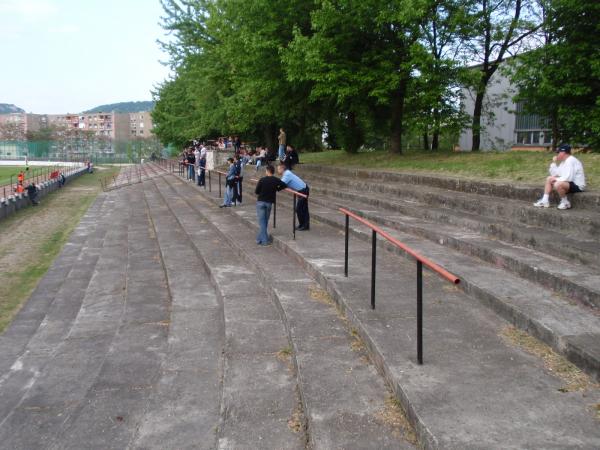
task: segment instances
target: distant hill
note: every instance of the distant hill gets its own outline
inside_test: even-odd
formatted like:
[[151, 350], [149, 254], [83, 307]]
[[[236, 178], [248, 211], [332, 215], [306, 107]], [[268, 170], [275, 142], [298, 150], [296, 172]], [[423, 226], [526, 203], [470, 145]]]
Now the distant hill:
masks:
[[96, 107], [83, 112], [86, 113], [115, 112], [118, 113], [128, 113], [144, 111], [151, 111], [154, 107], [154, 101], [135, 101], [133, 102], [124, 102], [102, 105]]
[[8, 104], [0, 103], [0, 114], [20, 113], [24, 113], [26, 111], [22, 109], [13, 104]]

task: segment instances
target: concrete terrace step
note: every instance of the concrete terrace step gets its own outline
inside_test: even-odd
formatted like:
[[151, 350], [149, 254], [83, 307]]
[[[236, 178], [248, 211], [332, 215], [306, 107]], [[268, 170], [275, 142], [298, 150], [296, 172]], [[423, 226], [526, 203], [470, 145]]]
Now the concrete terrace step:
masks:
[[70, 279], [69, 275], [75, 268], [82, 264], [86, 265], [98, 259], [96, 255], [82, 255], [83, 249], [88, 242], [101, 236], [103, 232], [97, 228], [95, 221], [101, 212], [104, 196], [99, 196], [82, 219], [82, 223], [91, 223], [86, 232], [90, 235], [83, 234], [84, 226], [80, 224], [72, 233], [60, 254], [31, 294], [30, 298], [17, 313], [11, 323], [0, 337], [0, 378], [7, 372], [25, 350], [27, 344], [39, 329], [57, 297], [62, 297], [65, 293], [71, 291], [72, 287], [67, 286], [63, 289], [65, 282]]
[[[207, 226], [200, 223], [199, 219], [180, 198], [158, 180], [157, 186], [145, 185], [145, 193], [149, 200], [152, 215], [168, 216], [170, 233], [177, 233], [179, 239], [170, 245], [180, 247], [178, 254], [182, 264], [188, 264], [197, 271], [207, 270], [223, 306], [225, 340], [223, 350], [222, 395], [220, 405], [220, 422], [215, 436], [218, 448], [304, 448], [305, 439], [302, 427], [297, 431], [288, 425], [297, 408], [296, 380], [284, 362], [277, 359], [277, 352], [289, 345], [284, 327], [276, 311], [250, 272], [218, 238], [218, 234]], [[194, 295], [195, 285], [191, 281], [189, 295]]]
[[[279, 358], [289, 358], [298, 380], [299, 393], [308, 424], [309, 448], [413, 448], [402, 437], [402, 433], [390, 423], [389, 414], [399, 414], [394, 408], [393, 402], [386, 405], [386, 388], [374, 368], [361, 356], [360, 343], [352, 337], [325, 297], [315, 300], [315, 283], [294, 260], [272, 249], [256, 248], [253, 235], [249, 235], [245, 226], [215, 207], [210, 207], [191, 185], [167, 178], [168, 185], [156, 180], [158, 187], [204, 257], [207, 268], [211, 271], [218, 289], [226, 288], [232, 292], [225, 296], [225, 311], [233, 308], [232, 321], [238, 321], [245, 315], [249, 324], [257, 318], [278, 317], [285, 325], [287, 343], [274, 338], [273, 333], [279, 328], [271, 324], [264, 339], [267, 351], [278, 353]], [[214, 228], [198, 227], [198, 216], [208, 220]], [[283, 448], [264, 444], [261, 448]], [[266, 399], [272, 394], [264, 392]], [[274, 339], [276, 346], [271, 348]]]
[[333, 188], [321, 183], [312, 184], [313, 190], [319, 191], [319, 197], [324, 196], [334, 197], [346, 204], [360, 203], [368, 209], [378, 208], [385, 209], [388, 214], [395, 212], [411, 218], [420, 219], [438, 224], [443, 224], [453, 226], [465, 232], [469, 230], [483, 235], [497, 241], [503, 241], [511, 245], [517, 245], [529, 248], [546, 254], [563, 258], [576, 263], [593, 265], [600, 268], [600, 243], [597, 239], [580, 237], [576, 234], [568, 234], [535, 226], [523, 225], [498, 217], [492, 218], [462, 211], [454, 210], [405, 199], [401, 196], [389, 196], [368, 192], [362, 192], [348, 188]]
[[312, 185], [319, 185], [332, 188], [350, 189], [364, 193], [382, 194], [389, 200], [404, 199], [427, 205], [436, 208], [443, 208], [482, 216], [492, 219], [502, 218], [516, 224], [533, 226], [556, 231], [565, 234], [576, 235], [578, 239], [597, 241], [600, 236], [600, 211], [594, 210], [580, 210], [576, 208], [566, 211], [560, 211], [555, 208], [546, 209], [533, 207], [534, 197], [530, 201], [512, 200], [470, 193], [466, 193], [434, 187], [412, 184], [389, 182], [384, 179], [363, 181], [358, 179], [312, 173], [303, 168], [300, 174]]
[[[163, 324], [168, 331], [168, 345], [155, 388], [149, 399], [148, 405], [137, 426], [138, 430], [131, 443], [130, 448], [158, 449], [195, 447], [205, 449], [216, 448], [221, 414], [225, 332], [223, 305], [203, 269], [203, 263], [189, 242], [189, 237], [181, 228], [157, 191], [148, 189], [143, 193], [148, 215], [159, 246], [159, 259], [164, 267], [171, 304], [171, 320]], [[134, 289], [147, 299], [154, 299], [160, 286], [159, 280], [146, 277], [145, 281], [138, 284]], [[153, 266], [149, 255], [140, 262], [145, 266]], [[133, 189], [147, 188], [139, 186]]]
[[[168, 325], [170, 317], [170, 299], [158, 247], [144, 203], [142, 194], [139, 190], [131, 189], [125, 195], [128, 212], [120, 219], [127, 224], [127, 233], [105, 243], [105, 249], [110, 249], [112, 256], [119, 259], [124, 256], [124, 267], [119, 264], [108, 264], [100, 267], [96, 276], [104, 281], [104, 286], [97, 291], [89, 289], [87, 293], [99, 292], [98, 301], [83, 309], [83, 313], [93, 317], [83, 319], [79, 333], [94, 342], [98, 336], [101, 343], [110, 322], [117, 328], [109, 347], [101, 359], [101, 364], [81, 403], [54, 431], [51, 449], [80, 449], [83, 442], [90, 448], [125, 448], [130, 443], [139, 423], [145, 412], [159, 376], [159, 371], [166, 351]], [[149, 298], [139, 287], [153, 285], [153, 295]]]
[[[81, 257], [65, 283], [84, 281], [63, 296], [57, 297], [53, 304], [55, 312], [40, 330], [28, 343], [27, 349], [11, 369], [10, 377], [2, 381], [2, 419], [0, 423], [0, 437], [5, 448], [40, 448], [48, 445], [57, 434], [59, 428], [79, 407], [97, 376], [117, 330], [122, 306], [127, 258], [127, 244], [116, 240], [111, 247], [97, 236], [95, 243], [88, 242], [83, 254], [98, 257], [94, 265], [81, 263]], [[103, 205], [101, 223], [110, 226], [113, 235], [127, 231], [127, 199], [115, 204], [106, 198]], [[94, 221], [93, 217], [87, 216], [83, 224]], [[110, 268], [111, 273], [105, 273], [105, 268]]]
[[[376, 223], [385, 225], [400, 231], [426, 238], [441, 245], [445, 245], [468, 255], [473, 256], [493, 265], [510, 271], [528, 280], [536, 282], [584, 305], [600, 309], [600, 265], [587, 265], [566, 261], [558, 256], [564, 251], [560, 247], [566, 251], [569, 243], [557, 238], [551, 242], [556, 251], [548, 254], [493, 238], [476, 231], [470, 231], [445, 221], [426, 220], [413, 216], [407, 216], [405, 211], [399, 214], [394, 206], [399, 202], [381, 200], [376, 196], [361, 195], [345, 191], [326, 189], [313, 186], [314, 201], [324, 206], [344, 206], [351, 205], [349, 209]], [[596, 248], [600, 251], [600, 244], [594, 242], [589, 245]], [[429, 211], [433, 209], [423, 205], [420, 209]], [[598, 257], [598, 253], [594, 253], [594, 258]]]
[[[426, 174], [363, 169], [359, 168], [349, 168], [308, 164], [303, 164], [297, 167], [304, 173], [317, 173], [329, 176], [349, 177], [358, 180], [398, 183], [409, 185], [420, 185], [462, 192], [508, 199], [520, 200], [528, 203], [542, 194], [542, 186], [536, 185], [527, 185], [503, 182], [473, 180], [449, 176]], [[600, 212], [600, 192], [593, 190], [574, 196], [572, 204], [577, 208], [586, 209]]]
[[[378, 308], [372, 312], [368, 306], [368, 290], [370, 275], [370, 245], [355, 239], [351, 242], [350, 278], [343, 277], [343, 238], [338, 228], [312, 221], [310, 233], [298, 233], [297, 241], [292, 241], [289, 231], [291, 220], [289, 208], [283, 208], [278, 215], [278, 227], [274, 234], [277, 246], [304, 264], [341, 306], [364, 340], [375, 362], [383, 372], [415, 424], [421, 445], [431, 448], [597, 448], [600, 443], [600, 428], [591, 407], [598, 401], [598, 391], [594, 386], [583, 392], [564, 392], [562, 382], [546, 369], [539, 359], [506, 342], [502, 335], [510, 331], [506, 323], [484, 305], [429, 275], [425, 276], [425, 366], [415, 364], [414, 318], [415, 298], [415, 265], [386, 251], [378, 256]], [[255, 216], [253, 205], [229, 209], [254, 230]], [[488, 272], [485, 279], [502, 287], [507, 294], [517, 294], [511, 283]], [[310, 215], [326, 218], [314, 204]], [[198, 190], [201, 194], [217, 203], [215, 195]], [[441, 254], [431, 254], [416, 247], [438, 262]], [[536, 305], [532, 302], [528, 305], [533, 309]]]

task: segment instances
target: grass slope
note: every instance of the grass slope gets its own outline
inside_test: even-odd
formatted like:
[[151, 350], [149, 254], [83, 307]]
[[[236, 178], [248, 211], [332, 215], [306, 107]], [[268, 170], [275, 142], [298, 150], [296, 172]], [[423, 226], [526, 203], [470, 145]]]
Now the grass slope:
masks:
[[[479, 153], [457, 152], [422, 152], [416, 153], [410, 152], [403, 155], [392, 155], [384, 151], [361, 152], [356, 154], [349, 154], [343, 151], [327, 151], [314, 153], [303, 153], [300, 160], [304, 163], [370, 168], [396, 171], [415, 172], [420, 172], [474, 179], [505, 181], [516, 181], [522, 184], [540, 184], [548, 174], [548, 167], [553, 154], [549, 153], [520, 151], [516, 152], [483, 152]], [[582, 161], [586, 174], [587, 188], [597, 190], [600, 183], [600, 154], [577, 154], [576, 157]]]

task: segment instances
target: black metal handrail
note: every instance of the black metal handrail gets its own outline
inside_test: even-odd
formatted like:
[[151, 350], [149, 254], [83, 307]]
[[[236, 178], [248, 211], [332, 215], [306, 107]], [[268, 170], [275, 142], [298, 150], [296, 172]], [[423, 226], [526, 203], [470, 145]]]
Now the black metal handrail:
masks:
[[349, 238], [349, 221], [350, 217], [371, 229], [372, 233], [371, 241], [372, 245], [371, 270], [371, 308], [375, 310], [376, 262], [377, 238], [378, 234], [396, 247], [399, 248], [414, 258], [417, 264], [417, 359], [419, 364], [423, 365], [423, 265], [424, 265], [438, 275], [454, 284], [460, 284], [460, 279], [437, 264], [425, 257], [390, 235], [382, 229], [356, 214], [344, 208], [338, 208], [345, 216], [345, 244], [344, 275], [348, 278]]

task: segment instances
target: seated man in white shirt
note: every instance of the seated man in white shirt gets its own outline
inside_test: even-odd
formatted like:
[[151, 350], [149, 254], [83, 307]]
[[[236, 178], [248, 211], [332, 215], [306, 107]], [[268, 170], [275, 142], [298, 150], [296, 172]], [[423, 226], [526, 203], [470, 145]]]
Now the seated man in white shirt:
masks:
[[554, 157], [549, 169], [550, 175], [546, 180], [544, 194], [542, 198], [533, 204], [534, 206], [547, 208], [550, 207], [549, 196], [553, 189], [557, 192], [561, 200], [557, 208], [563, 210], [571, 208], [571, 204], [566, 195], [585, 191], [585, 178], [582, 164], [578, 159], [571, 155], [571, 146], [568, 144], [563, 144], [558, 147], [556, 156]]

